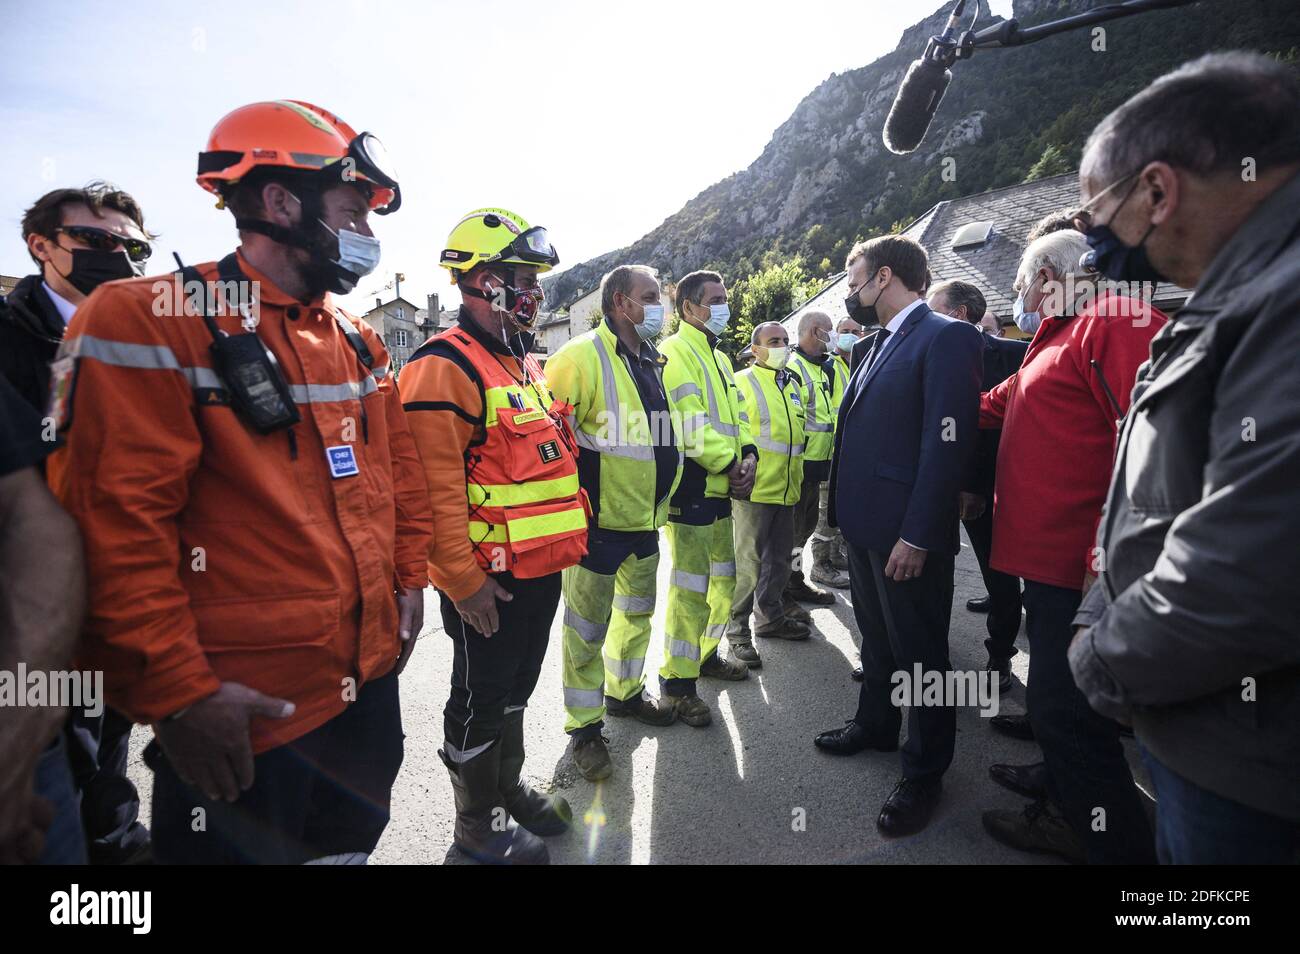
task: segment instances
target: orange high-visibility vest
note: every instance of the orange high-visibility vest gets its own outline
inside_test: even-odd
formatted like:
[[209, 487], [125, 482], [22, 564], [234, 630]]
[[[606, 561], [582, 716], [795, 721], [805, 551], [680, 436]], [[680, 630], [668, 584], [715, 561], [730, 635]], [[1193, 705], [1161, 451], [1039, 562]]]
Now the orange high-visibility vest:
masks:
[[531, 354], [521, 362], [527, 379], [519, 382], [484, 346], [457, 327], [436, 336], [462, 354], [474, 368], [483, 389], [485, 441], [466, 451], [466, 487], [469, 512], [468, 531], [478, 565], [490, 574], [508, 571], [518, 578], [537, 578], [576, 564], [587, 552], [587, 525], [591, 507], [578, 481], [576, 439], [566, 420], [571, 408], [556, 400], [549, 390], [541, 366]]

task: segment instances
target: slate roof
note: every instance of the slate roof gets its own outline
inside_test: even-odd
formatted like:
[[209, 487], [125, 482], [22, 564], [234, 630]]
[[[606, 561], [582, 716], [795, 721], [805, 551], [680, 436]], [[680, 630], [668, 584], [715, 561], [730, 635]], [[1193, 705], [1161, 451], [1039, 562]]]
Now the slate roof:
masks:
[[[1004, 324], [1011, 321], [1014, 297], [1012, 287], [1029, 230], [1048, 213], [1078, 205], [1077, 173], [1069, 173], [938, 203], [901, 232], [917, 241], [928, 251], [933, 282], [960, 279], [975, 284], [985, 296], [990, 311]], [[792, 333], [800, 315], [812, 309], [827, 312], [835, 322], [847, 315], [842, 302], [847, 294], [843, 272], [833, 277], [813, 298], [783, 320]], [[963, 226], [978, 222], [992, 222], [992, 229], [987, 241], [979, 245], [956, 249], [950, 248], [954, 234]], [[1176, 310], [1190, 293], [1174, 285], [1162, 284], [1157, 288], [1153, 303], [1167, 312]]]

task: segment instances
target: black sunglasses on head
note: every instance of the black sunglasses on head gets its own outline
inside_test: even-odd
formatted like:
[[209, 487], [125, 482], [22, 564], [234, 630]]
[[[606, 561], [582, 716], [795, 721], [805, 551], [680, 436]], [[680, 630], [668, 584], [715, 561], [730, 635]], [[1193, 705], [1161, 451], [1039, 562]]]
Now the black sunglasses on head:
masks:
[[60, 227], [54, 231], [63, 233], [93, 249], [105, 251], [115, 251], [120, 248], [126, 252], [132, 262], [144, 262], [152, 255], [151, 245], [146, 241], [118, 234], [99, 227], [74, 225]]

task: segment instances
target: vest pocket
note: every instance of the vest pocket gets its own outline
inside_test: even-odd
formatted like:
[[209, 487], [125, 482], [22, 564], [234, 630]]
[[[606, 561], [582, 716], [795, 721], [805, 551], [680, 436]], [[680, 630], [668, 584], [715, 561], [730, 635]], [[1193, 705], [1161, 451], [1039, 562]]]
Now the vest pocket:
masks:
[[529, 578], [547, 575], [579, 562], [587, 552], [587, 528], [591, 511], [585, 490], [580, 490], [577, 496], [541, 503], [503, 508], [506, 530], [512, 557], [511, 573], [520, 578]]
[[510, 477], [517, 483], [549, 479], [560, 475], [573, 467], [572, 457], [563, 434], [549, 414], [541, 410], [500, 409], [497, 426], [502, 429], [508, 456]]

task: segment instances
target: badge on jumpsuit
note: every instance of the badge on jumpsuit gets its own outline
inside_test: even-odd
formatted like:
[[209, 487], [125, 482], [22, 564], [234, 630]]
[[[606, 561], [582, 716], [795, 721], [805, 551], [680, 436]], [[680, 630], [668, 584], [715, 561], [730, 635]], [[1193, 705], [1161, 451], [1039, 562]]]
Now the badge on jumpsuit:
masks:
[[332, 477], [336, 479], [359, 475], [359, 468], [356, 458], [354, 448], [350, 445], [338, 445], [325, 448]]

